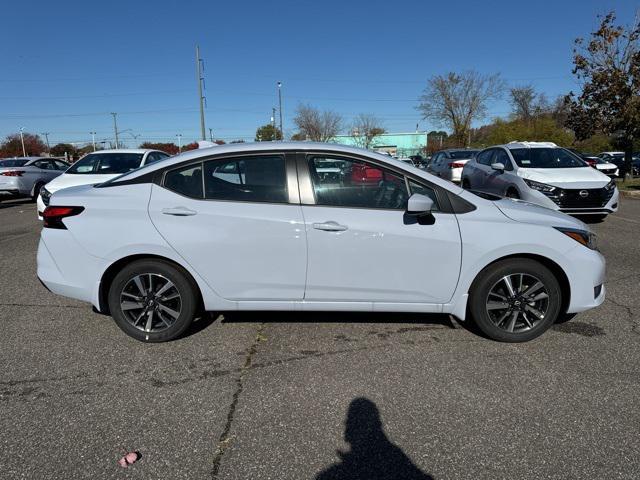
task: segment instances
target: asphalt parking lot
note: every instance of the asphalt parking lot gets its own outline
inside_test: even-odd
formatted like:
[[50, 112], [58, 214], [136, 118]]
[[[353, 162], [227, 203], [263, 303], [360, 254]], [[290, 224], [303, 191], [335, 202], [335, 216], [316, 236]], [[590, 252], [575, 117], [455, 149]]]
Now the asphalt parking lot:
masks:
[[[619, 213], [592, 227], [599, 233], [600, 248], [608, 260], [607, 300], [601, 308], [580, 314], [527, 344], [501, 344], [487, 340], [441, 316], [325, 313], [311, 314], [244, 313], [199, 320], [187, 337], [167, 344], [142, 344], [124, 335], [108, 317], [93, 314], [89, 306], [48, 293], [35, 276], [35, 255], [40, 226], [31, 203], [17, 201], [0, 203], [0, 401], [0, 469], [2, 478], [130, 478], [300, 479], [359, 478], [379, 479], [578, 478], [636, 479], [640, 477], [640, 246], [640, 200], [623, 198]], [[126, 471], [115, 464], [125, 449], [140, 451], [143, 457]]]

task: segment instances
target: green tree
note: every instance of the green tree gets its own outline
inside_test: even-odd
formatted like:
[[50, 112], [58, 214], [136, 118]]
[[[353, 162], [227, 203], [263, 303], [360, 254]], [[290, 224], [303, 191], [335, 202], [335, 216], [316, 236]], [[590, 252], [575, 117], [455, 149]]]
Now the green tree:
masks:
[[[0, 157], [19, 157], [23, 156], [22, 141], [19, 133], [7, 135], [4, 141], [0, 145]], [[38, 135], [27, 133], [23, 133], [23, 137], [26, 154], [28, 156], [38, 156], [47, 151], [47, 147]]]
[[62, 157], [67, 155], [71, 158], [75, 158], [78, 154], [78, 150], [74, 145], [67, 143], [59, 143], [51, 147], [51, 156]]
[[640, 17], [633, 26], [628, 28], [615, 24], [616, 15], [612, 12], [602, 18], [599, 28], [591, 34], [588, 42], [581, 38], [577, 39], [575, 43], [573, 63], [573, 72], [582, 85], [582, 92], [577, 96], [571, 92], [566, 98], [569, 111], [567, 123], [574, 131], [579, 140], [583, 140], [598, 132], [613, 136], [616, 143], [620, 145], [625, 152], [625, 173], [631, 173], [631, 165], [634, 142], [640, 137]]
[[256, 131], [255, 141], [267, 141], [282, 140], [282, 133], [279, 128], [275, 127], [271, 124], [267, 124], [258, 128]]

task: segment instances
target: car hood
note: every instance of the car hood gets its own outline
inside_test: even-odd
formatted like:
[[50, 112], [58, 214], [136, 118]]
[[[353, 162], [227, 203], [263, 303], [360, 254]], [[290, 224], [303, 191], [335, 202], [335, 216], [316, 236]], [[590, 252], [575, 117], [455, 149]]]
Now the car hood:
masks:
[[602, 188], [610, 182], [610, 177], [589, 166], [584, 167], [570, 168], [518, 168], [518, 175], [522, 178], [566, 189], [587, 189]]
[[524, 201], [509, 198], [505, 198], [494, 202], [495, 206], [506, 216], [511, 219], [518, 222], [557, 227], [564, 227], [580, 229], [589, 231], [589, 229], [582, 221], [558, 211]]
[[46, 189], [51, 193], [58, 191], [58, 190], [81, 185], [91, 185], [105, 182], [120, 175], [121, 174], [70, 174], [64, 173], [45, 185]]

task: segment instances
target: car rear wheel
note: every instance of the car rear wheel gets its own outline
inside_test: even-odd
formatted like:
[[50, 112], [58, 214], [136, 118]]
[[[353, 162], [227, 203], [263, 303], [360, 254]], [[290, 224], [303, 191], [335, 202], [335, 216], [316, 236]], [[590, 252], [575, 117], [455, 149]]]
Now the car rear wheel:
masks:
[[469, 180], [467, 178], [463, 178], [461, 184], [462, 188], [467, 190], [471, 188]]
[[177, 338], [187, 329], [192, 322], [197, 309], [196, 287], [186, 272], [170, 263], [159, 260], [140, 260], [127, 265], [116, 275], [109, 290], [108, 301], [111, 314], [119, 327], [130, 336], [138, 340], [148, 342], [163, 342]]
[[514, 258], [501, 261], [491, 265], [481, 272], [474, 282], [470, 291], [469, 306], [471, 315], [482, 332], [492, 339], [507, 342], [522, 342], [532, 340], [546, 331], [557, 319], [561, 311], [562, 294], [559, 283], [554, 274], [546, 267], [535, 260]]

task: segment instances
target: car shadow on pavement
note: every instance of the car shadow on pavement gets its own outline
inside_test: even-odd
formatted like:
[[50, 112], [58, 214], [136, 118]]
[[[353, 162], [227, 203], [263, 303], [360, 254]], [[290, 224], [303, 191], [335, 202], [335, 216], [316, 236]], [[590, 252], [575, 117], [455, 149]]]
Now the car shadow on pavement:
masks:
[[[19, 200], [13, 199], [0, 199], [0, 209], [10, 208], [11, 207], [22, 206], [31, 204], [32, 205], [34, 204], [32, 200], [30, 199], [17, 199]], [[34, 210], [35, 212], [35, 208], [34, 206]]]
[[361, 479], [372, 480], [433, 480], [432, 476], [421, 471], [402, 450], [388, 439], [384, 431], [379, 411], [375, 403], [368, 399], [360, 397], [353, 400], [349, 406], [345, 423], [344, 440], [350, 445], [350, 450], [346, 452], [340, 450], [336, 451], [340, 461], [317, 474], [315, 480], [340, 480], [344, 479], [357, 480]]
[[298, 312], [284, 311], [229, 311], [221, 313], [223, 317], [223, 323], [247, 322], [286, 323], [354, 323], [419, 324], [430, 324], [454, 327], [448, 314], [423, 313], [387, 312], [353, 312], [331, 311]]

